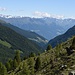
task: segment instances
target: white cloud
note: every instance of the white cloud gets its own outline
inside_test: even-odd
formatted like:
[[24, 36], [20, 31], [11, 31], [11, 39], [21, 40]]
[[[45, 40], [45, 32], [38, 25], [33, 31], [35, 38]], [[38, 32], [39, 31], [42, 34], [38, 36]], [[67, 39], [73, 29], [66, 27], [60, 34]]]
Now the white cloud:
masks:
[[36, 17], [50, 17], [51, 15], [47, 13], [43, 12], [36, 11], [32, 14]]
[[44, 12], [35, 11], [33, 14], [33, 17], [39, 18], [46, 17], [59, 18], [57, 19], [61, 18], [64, 18], [64, 16], [60, 15], [55, 15]]
[[6, 11], [8, 9], [0, 7], [0, 11]]

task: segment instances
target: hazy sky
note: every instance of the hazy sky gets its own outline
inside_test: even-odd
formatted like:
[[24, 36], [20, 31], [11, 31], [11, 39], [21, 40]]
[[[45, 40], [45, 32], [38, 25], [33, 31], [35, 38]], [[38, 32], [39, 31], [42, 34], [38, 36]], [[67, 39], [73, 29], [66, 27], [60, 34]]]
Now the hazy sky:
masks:
[[28, 16], [43, 17], [59, 17], [59, 18], [64, 16], [65, 17], [71, 17], [75, 18], [75, 0], [0, 0], [0, 14], [9, 15], [24, 16]]

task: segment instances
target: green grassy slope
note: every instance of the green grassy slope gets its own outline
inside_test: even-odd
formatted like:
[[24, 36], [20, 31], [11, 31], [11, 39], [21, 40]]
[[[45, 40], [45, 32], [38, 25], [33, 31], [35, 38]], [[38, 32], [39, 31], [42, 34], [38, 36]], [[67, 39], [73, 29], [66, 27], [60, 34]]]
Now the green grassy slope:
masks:
[[1, 44], [9, 48], [11, 48], [11, 44], [8, 43], [8, 42], [0, 40], [0, 44]]

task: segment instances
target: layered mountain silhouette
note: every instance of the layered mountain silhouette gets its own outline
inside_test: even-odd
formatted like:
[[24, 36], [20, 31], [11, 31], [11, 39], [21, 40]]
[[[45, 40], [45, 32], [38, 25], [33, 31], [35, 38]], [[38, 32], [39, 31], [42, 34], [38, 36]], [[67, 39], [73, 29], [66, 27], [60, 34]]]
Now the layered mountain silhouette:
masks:
[[54, 47], [58, 44], [59, 44], [66, 41], [73, 36], [75, 36], [75, 25], [69, 29], [63, 34], [56, 37], [51, 40], [50, 40], [48, 44], [50, 44]]
[[64, 19], [50, 18], [46, 17], [42, 18], [38, 18], [24, 17], [3, 17], [5, 16], [1, 17], [0, 18], [1, 19], [13, 25], [25, 30], [33, 31], [41, 35], [47, 39], [50, 40], [55, 37], [59, 35], [64, 33], [75, 24], [75, 19]]
[[28, 39], [33, 41], [41, 47], [43, 48], [43, 46], [44, 46], [48, 43], [47, 39], [46, 39], [38, 34], [34, 32], [26, 30], [21, 29], [15, 26], [10, 24], [11, 23], [6, 23], [5, 21], [1, 20], [0, 19], [0, 23], [3, 25], [12, 29], [16, 32], [25, 37], [28, 38]]

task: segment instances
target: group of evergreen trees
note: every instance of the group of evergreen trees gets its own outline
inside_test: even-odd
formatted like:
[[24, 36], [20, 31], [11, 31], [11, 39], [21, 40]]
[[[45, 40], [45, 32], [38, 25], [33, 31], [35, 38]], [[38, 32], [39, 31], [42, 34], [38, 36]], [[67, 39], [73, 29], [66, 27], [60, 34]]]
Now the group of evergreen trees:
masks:
[[7, 69], [7, 71], [13, 70], [14, 69], [19, 65], [21, 61], [20, 52], [19, 50], [16, 50], [16, 52], [15, 56], [13, 60], [11, 59], [8, 60], [5, 65]]
[[[37, 59], [34, 60], [33, 58], [35, 57], [35, 53], [31, 52], [31, 54], [29, 55], [29, 58], [27, 59], [27, 63], [25, 62], [23, 63], [23, 65], [19, 63], [21, 63], [22, 60], [21, 60], [21, 57], [20, 57], [20, 50], [16, 50], [15, 55], [13, 60], [11, 59], [8, 60], [5, 65], [4, 65], [0, 62], [0, 75], [7, 75], [9, 74], [13, 71], [20, 65], [19, 70], [22, 70], [21, 72], [20, 75], [34, 75], [34, 72], [35, 72], [40, 69], [41, 66], [41, 60], [40, 60], [40, 57], [37, 57]], [[26, 59], [25, 59], [26, 60]], [[23, 69], [23, 70], [22, 69]]]
[[[15, 70], [18, 66], [18, 71], [19, 71], [21, 72], [17, 75], [34, 75], [36, 72], [41, 70], [42, 68], [42, 64], [43, 66], [42, 61], [40, 55], [36, 56], [36, 54], [32, 52], [30, 54], [28, 58], [27, 57], [23, 59], [25, 60], [23, 61], [20, 56], [20, 50], [16, 50], [15, 55], [13, 59], [9, 59], [4, 66], [0, 61], [0, 75], [9, 75], [12, 71], [16, 71]], [[48, 45], [47, 50], [46, 48], [47, 52], [52, 52], [52, 54], [55, 54], [55, 57], [53, 57], [53, 55], [51, 55], [52, 57], [52, 61], [50, 58], [50, 62], [47, 62], [48, 65], [50, 63], [51, 64], [51, 68], [55, 66], [53, 66], [54, 64], [54, 62], [57, 58], [61, 57], [62, 51], [61, 52], [62, 48], [62, 44], [58, 44], [54, 49], [54, 52], [51, 45]], [[74, 36], [71, 47], [73, 49], [75, 49], [75, 38]], [[13, 75], [15, 75], [14, 73]], [[54, 58], [54, 60], [53, 59]]]
[[6, 69], [5, 65], [3, 65], [0, 61], [0, 75], [7, 75], [7, 67]]
[[13, 70], [20, 64], [21, 60], [20, 56], [20, 52], [21, 51], [17, 50], [15, 56], [13, 60], [11, 59], [8, 60], [5, 65], [0, 62], [0, 75], [8, 75], [9, 71]]

